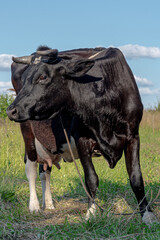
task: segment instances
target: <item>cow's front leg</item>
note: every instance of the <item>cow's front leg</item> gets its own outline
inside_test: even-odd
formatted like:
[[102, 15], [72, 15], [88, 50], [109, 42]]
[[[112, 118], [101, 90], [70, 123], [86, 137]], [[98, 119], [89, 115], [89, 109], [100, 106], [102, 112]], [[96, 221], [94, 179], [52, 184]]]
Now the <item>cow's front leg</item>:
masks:
[[45, 172], [43, 169], [43, 165], [40, 164], [39, 167], [39, 173], [41, 181], [42, 189], [43, 199], [42, 208], [45, 209], [54, 209], [54, 205], [53, 204], [51, 192], [50, 187], [50, 181], [51, 169], [49, 166]]
[[27, 176], [29, 183], [30, 194], [29, 207], [30, 212], [36, 211], [36, 212], [40, 210], [39, 202], [37, 197], [36, 190], [36, 186], [37, 170], [37, 162], [34, 162], [30, 160], [29, 159], [27, 155], [27, 159], [25, 167], [26, 176]]
[[95, 216], [96, 212], [96, 208], [94, 200], [95, 200], [96, 193], [98, 188], [98, 184], [99, 182], [98, 177], [95, 171], [95, 169], [92, 162], [91, 154], [93, 154], [90, 151], [88, 140], [83, 138], [80, 138], [77, 145], [78, 152], [80, 159], [82, 165], [84, 170], [85, 180], [86, 187], [88, 191], [88, 192], [92, 198], [88, 198], [88, 208], [86, 216], [85, 220], [86, 219], [87, 221], [90, 217]]
[[142, 218], [142, 221], [146, 223], [146, 224], [150, 224], [156, 221], [156, 218], [152, 212], [150, 208], [146, 199], [144, 188], [144, 185], [141, 171], [139, 157], [139, 137], [137, 134], [135, 137], [130, 140], [127, 144], [125, 151], [125, 155], [126, 165], [130, 181], [131, 186], [134, 193], [136, 197], [138, 203]]

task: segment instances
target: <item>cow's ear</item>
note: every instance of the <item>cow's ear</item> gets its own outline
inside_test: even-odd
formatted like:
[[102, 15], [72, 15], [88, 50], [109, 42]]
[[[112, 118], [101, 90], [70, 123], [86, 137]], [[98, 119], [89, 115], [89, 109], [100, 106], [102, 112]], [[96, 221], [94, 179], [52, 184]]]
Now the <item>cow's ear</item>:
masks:
[[93, 66], [95, 62], [93, 61], [95, 60], [78, 60], [80, 61], [70, 63], [68, 67], [67, 66], [66, 74], [67, 76], [72, 77], [81, 77], [85, 75]]

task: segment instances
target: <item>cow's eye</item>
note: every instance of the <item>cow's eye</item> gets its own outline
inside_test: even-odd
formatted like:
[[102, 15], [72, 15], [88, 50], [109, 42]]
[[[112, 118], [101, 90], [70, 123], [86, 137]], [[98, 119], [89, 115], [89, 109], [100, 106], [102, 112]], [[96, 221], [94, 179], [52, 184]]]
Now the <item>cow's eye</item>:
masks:
[[40, 83], [46, 82], [48, 78], [47, 79], [47, 75], [41, 75], [38, 80], [39, 84]]

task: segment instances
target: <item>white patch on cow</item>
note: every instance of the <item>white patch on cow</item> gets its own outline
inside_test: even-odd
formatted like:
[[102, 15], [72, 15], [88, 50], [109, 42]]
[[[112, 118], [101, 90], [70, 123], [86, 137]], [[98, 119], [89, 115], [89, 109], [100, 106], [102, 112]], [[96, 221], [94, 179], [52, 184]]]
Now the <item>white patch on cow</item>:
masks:
[[158, 223], [158, 221], [156, 217], [152, 212], [146, 211], [145, 210], [144, 216], [143, 214], [142, 220], [145, 224], [149, 225], [153, 223], [157, 223], [156, 222]]
[[103, 51], [98, 52], [95, 54], [89, 57], [88, 59], [92, 59], [98, 55], [105, 50], [101, 50]]
[[[48, 153], [47, 152], [47, 151], [39, 141], [35, 138], [35, 142], [37, 153], [42, 159], [40, 160], [44, 160], [49, 158], [50, 157]], [[41, 164], [43, 164], [42, 161]]]
[[89, 209], [87, 211], [85, 218], [85, 220], [89, 220], [90, 218], [95, 217], [96, 213], [96, 207], [94, 203], [93, 203]]
[[36, 190], [36, 186], [37, 170], [37, 162], [33, 162], [29, 160], [28, 155], [27, 157], [27, 161], [25, 167], [26, 176], [27, 176], [29, 183], [30, 194], [29, 207], [30, 212], [36, 211], [36, 212], [40, 210], [39, 202], [37, 197]]
[[51, 192], [50, 187], [50, 171], [46, 171], [41, 173], [40, 172], [40, 176], [42, 188], [43, 199], [42, 208], [45, 209], [54, 209], [54, 205], [53, 204]]
[[[63, 152], [61, 155], [64, 160], [68, 162], [73, 162], [68, 146], [68, 144], [66, 143], [62, 145], [62, 149], [61, 149]], [[72, 136], [70, 142], [70, 143], [73, 154], [75, 159], [79, 158], [76, 145], [74, 140]]]
[[[45, 160], [47, 163], [47, 160], [51, 159], [53, 164], [55, 164], [57, 167], [58, 168], [60, 169], [59, 161], [61, 160], [61, 156], [57, 154], [56, 155], [51, 153], [35, 138], [35, 142], [36, 148], [38, 154], [41, 158], [41, 160]], [[42, 165], [45, 162], [41, 162]]]
[[31, 64], [38, 64], [41, 60], [42, 57], [40, 56], [36, 58], [35, 58], [34, 62]]

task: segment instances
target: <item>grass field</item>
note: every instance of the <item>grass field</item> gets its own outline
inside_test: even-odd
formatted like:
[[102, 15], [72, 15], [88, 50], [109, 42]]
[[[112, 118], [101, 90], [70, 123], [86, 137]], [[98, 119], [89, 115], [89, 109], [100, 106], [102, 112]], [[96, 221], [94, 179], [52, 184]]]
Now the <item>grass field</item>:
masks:
[[[139, 214], [125, 215], [115, 215], [117, 214], [132, 213], [136, 211], [137, 205], [135, 198], [130, 187], [124, 161], [124, 157], [120, 160], [114, 170], [109, 169], [107, 162], [102, 157], [98, 158], [94, 158], [93, 162], [100, 180], [99, 187], [97, 194], [97, 202], [106, 209], [103, 214], [98, 212], [96, 218], [89, 221], [84, 220], [87, 207], [87, 198], [81, 184], [77, 173], [74, 164], [61, 162], [61, 170], [53, 168], [51, 180], [52, 194], [56, 209], [51, 211], [42, 211], [38, 213], [30, 214], [28, 209], [29, 193], [29, 188], [27, 179], [25, 175], [25, 166], [23, 161], [24, 151], [24, 145], [18, 124], [5, 120], [0, 120], [0, 161], [1, 165], [0, 170], [0, 239], [82, 239], [137, 239], [145, 239], [160, 240], [160, 224], [154, 224], [150, 227], [143, 224]], [[160, 120], [160, 113], [145, 112], [140, 130], [141, 146], [141, 163], [147, 197], [156, 216], [160, 221], [160, 196], [156, 197], [160, 188]], [[38, 176], [37, 181], [37, 194], [41, 204], [42, 202], [42, 196], [40, 180]], [[83, 177], [82, 168], [78, 160], [77, 163]]]

